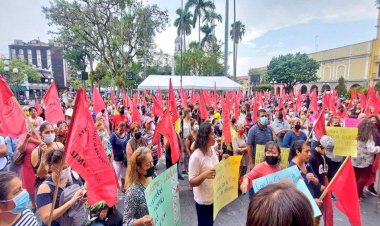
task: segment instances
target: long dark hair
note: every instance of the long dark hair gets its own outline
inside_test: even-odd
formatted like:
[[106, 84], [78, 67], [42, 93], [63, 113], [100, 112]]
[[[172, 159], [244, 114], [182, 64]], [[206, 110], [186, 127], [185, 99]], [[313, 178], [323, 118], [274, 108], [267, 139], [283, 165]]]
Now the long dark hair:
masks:
[[206, 152], [207, 150], [208, 137], [212, 131], [212, 124], [208, 122], [203, 122], [200, 126], [198, 132], [195, 143], [195, 149], [199, 149], [198, 148], [203, 152]]
[[265, 160], [265, 154], [269, 149], [270, 148], [276, 147], [278, 151], [278, 157], [279, 155], [278, 162], [279, 164], [281, 161], [281, 151], [279, 145], [275, 142], [273, 141], [269, 141], [265, 144], [264, 153], [265, 151], [264, 156], [264, 162]]
[[9, 184], [12, 179], [17, 177], [17, 175], [16, 174], [12, 172], [3, 171], [1, 172], [0, 173], [0, 201], [4, 201], [8, 199], [7, 198], [9, 191]]
[[358, 133], [357, 140], [359, 141], [366, 142], [371, 139], [373, 139], [374, 124], [369, 120], [371, 119], [364, 119], [359, 123], [358, 128]]
[[291, 145], [289, 155], [288, 161], [290, 162], [297, 154], [297, 150], [298, 152], [302, 152], [302, 146], [307, 142], [303, 140], [299, 140], [295, 142]]

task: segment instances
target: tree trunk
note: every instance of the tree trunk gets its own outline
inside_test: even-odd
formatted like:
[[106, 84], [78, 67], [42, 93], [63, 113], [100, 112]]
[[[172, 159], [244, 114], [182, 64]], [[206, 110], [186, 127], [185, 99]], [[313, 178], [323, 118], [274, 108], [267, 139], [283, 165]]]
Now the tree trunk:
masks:
[[234, 34], [234, 47], [233, 45], [234, 51], [233, 49], [234, 55], [234, 59], [233, 61], [234, 67], [233, 71], [234, 69], [233, 76], [235, 82], [236, 80], [236, 69], [237, 53], [237, 44], [236, 40], [237, 33], [235, 25], [236, 25], [236, 0], [234, 0], [234, 20], [233, 24], [234, 24], [233, 30]]
[[199, 38], [198, 36], [199, 47], [201, 45], [200, 42], [200, 24], [201, 14], [199, 13], [198, 27], [198, 34]]
[[228, 23], [229, 11], [229, 0], [226, 0], [226, 4], [225, 19], [225, 41], [224, 46], [225, 44], [224, 59], [224, 75], [227, 76], [228, 68], [228, 35], [229, 21]]

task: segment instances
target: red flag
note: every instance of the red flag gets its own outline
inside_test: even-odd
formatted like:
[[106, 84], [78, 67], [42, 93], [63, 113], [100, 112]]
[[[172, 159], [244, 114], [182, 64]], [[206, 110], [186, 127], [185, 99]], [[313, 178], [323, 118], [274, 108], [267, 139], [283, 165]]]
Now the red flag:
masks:
[[256, 123], [258, 119], [257, 115], [259, 108], [257, 102], [253, 104], [252, 115], [252, 122], [255, 123]]
[[92, 99], [93, 97], [93, 110], [95, 114], [99, 113], [102, 110], [106, 108], [106, 106], [102, 97], [96, 85], [94, 85], [93, 90]]
[[199, 106], [200, 110], [199, 108], [201, 115], [201, 119], [204, 120], [208, 119], [208, 112], [206, 106], [206, 100], [204, 92], [201, 89], [200, 98], [200, 104]]
[[48, 90], [44, 96], [43, 99], [45, 106], [45, 119], [50, 123], [55, 124], [59, 121], [64, 120], [64, 115], [60, 102], [57, 89], [54, 81], [53, 81], [50, 86]]
[[351, 100], [356, 100], [357, 99], [356, 88], [353, 88], [351, 91]]
[[360, 106], [362, 111], [364, 111], [366, 108], [366, 104], [367, 100], [365, 95], [364, 92], [362, 92], [359, 94]]
[[161, 117], [163, 114], [163, 112], [160, 104], [154, 96], [152, 96], [153, 103], [152, 112], [155, 116], [157, 116]]
[[296, 111], [299, 112], [301, 111], [301, 100], [302, 96], [300, 91], [299, 89], [296, 95], [297, 100], [296, 101]]
[[[324, 225], [327, 226], [333, 226], [333, 214], [332, 197], [331, 192], [328, 192], [326, 196], [324, 197], [323, 202], [323, 211]], [[328, 185], [328, 179], [329, 178], [325, 177], [325, 187], [329, 186]]]
[[141, 126], [141, 116], [139, 110], [135, 104], [133, 102], [132, 105], [132, 120], [133, 124], [135, 122]]
[[13, 94], [10, 88], [4, 79], [0, 75], [0, 134], [6, 136], [8, 135], [14, 138], [26, 132], [26, 123], [25, 116], [19, 104]]
[[140, 105], [139, 104], [139, 95], [136, 91], [133, 95], [133, 104], [136, 106]]
[[322, 110], [317, 119], [313, 128], [313, 130], [317, 139], [320, 140], [320, 138], [324, 135], [326, 135], [326, 132], [325, 123], [323, 111]]
[[40, 116], [41, 115], [43, 111], [41, 107], [40, 102], [37, 98], [35, 102], [35, 107], [37, 111], [37, 115]]
[[[222, 116], [223, 120], [222, 131], [224, 138], [225, 144], [230, 144], [232, 140], [231, 131], [230, 121], [229, 114], [230, 111], [229, 110], [228, 104], [224, 102], [222, 105]], [[236, 118], [237, 120], [239, 119], [237, 118]]]
[[235, 119], [238, 120], [240, 115], [240, 100], [238, 100], [238, 97], [235, 101], [235, 106], [234, 111]]
[[171, 154], [172, 164], [177, 163], [179, 159], [180, 153], [179, 145], [177, 135], [175, 132], [172, 120], [171, 119], [170, 111], [169, 110], [165, 111], [165, 112], [161, 122], [157, 125], [156, 129], [157, 133], [161, 134], [169, 141], [171, 150]]
[[316, 91], [316, 89], [314, 89], [312, 93], [311, 100], [311, 102], [309, 108], [315, 112], [318, 112], [318, 97]]
[[333, 192], [335, 196], [338, 200], [336, 203], [336, 207], [344, 214], [348, 217], [349, 221], [352, 226], [361, 226], [361, 222], [360, 211], [358, 196], [357, 185], [355, 177], [355, 173], [352, 164], [350, 155], [345, 163], [338, 172], [335, 176], [335, 181], [332, 180], [329, 189], [329, 191]]
[[174, 91], [172, 84], [171, 78], [170, 77], [169, 84], [169, 98], [170, 108], [169, 108], [171, 111], [172, 117], [172, 121], [175, 122], [176, 122], [179, 117], [176, 107], [176, 103]]
[[113, 105], [116, 105], [116, 101], [113, 89], [112, 87], [111, 90], [110, 94], [111, 100]]
[[187, 95], [185, 91], [181, 88], [180, 94], [181, 98], [181, 104], [183, 108], [187, 108]]
[[66, 157], [66, 161], [73, 169], [79, 173], [88, 184], [87, 189], [88, 201], [91, 206], [100, 201], [105, 201], [108, 206], [114, 206], [118, 200], [117, 192], [118, 184], [113, 166], [111, 165], [104, 149], [100, 138], [95, 128], [93, 120], [89, 111], [89, 107], [85, 100], [85, 91], [80, 88], [77, 93], [74, 111], [69, 130], [68, 136], [65, 147]]

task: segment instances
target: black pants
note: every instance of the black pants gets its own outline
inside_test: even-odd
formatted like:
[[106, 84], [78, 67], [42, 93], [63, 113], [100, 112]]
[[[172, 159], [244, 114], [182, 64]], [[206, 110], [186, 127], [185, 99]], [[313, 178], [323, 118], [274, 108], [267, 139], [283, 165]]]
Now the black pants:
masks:
[[201, 205], [195, 202], [198, 219], [198, 226], [212, 226], [213, 224], [213, 204], [209, 205]]

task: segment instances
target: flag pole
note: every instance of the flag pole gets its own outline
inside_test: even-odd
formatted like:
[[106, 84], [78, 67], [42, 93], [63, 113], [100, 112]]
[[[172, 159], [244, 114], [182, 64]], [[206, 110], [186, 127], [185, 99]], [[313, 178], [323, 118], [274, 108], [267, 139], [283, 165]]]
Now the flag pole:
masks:
[[59, 184], [60, 176], [62, 171], [63, 165], [65, 161], [65, 152], [63, 158], [64, 159], [62, 159], [58, 169], [58, 179], [54, 185], [55, 185], [54, 193], [53, 197], [52, 204], [48, 221], [48, 226], [51, 226], [52, 220], [52, 218], [53, 212], [55, 208], [55, 204], [57, 199]]
[[347, 157], [342, 164], [334, 176], [325, 189], [322, 194], [319, 198], [321, 201], [326, 196], [328, 192], [330, 187], [333, 183], [341, 171], [346, 164], [347, 162], [351, 157], [352, 156], [347, 156]]

